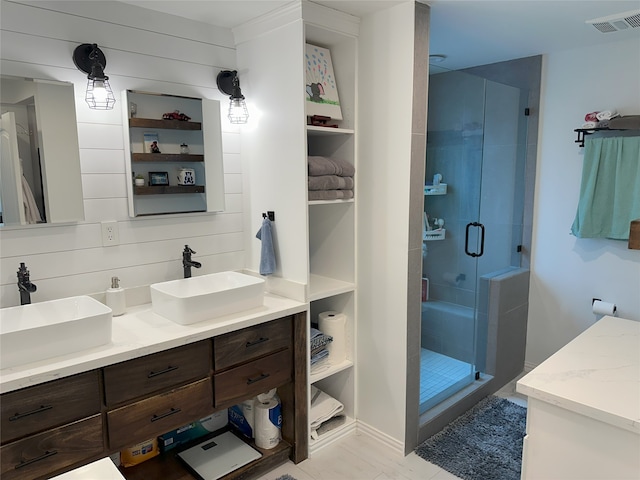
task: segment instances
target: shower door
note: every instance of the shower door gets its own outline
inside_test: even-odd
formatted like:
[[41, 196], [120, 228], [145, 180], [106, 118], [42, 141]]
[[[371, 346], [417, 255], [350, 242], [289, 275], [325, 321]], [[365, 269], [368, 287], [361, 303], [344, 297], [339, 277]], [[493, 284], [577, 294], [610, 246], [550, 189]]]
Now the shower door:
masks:
[[[463, 72], [454, 71], [430, 75], [424, 213], [426, 218], [423, 247], [423, 279], [429, 290], [422, 303], [420, 409], [421, 414], [483, 377], [487, 354], [487, 316], [486, 279], [495, 273], [519, 264], [518, 246], [521, 238], [523, 205], [522, 200], [524, 176], [523, 105], [525, 97], [519, 89], [494, 82]], [[439, 179], [447, 188], [428, 185]]]

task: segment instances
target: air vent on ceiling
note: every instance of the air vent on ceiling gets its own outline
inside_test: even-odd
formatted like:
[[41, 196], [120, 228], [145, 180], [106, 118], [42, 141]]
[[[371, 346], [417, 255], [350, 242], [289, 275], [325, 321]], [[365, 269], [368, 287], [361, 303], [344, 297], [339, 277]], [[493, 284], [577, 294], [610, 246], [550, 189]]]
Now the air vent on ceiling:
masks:
[[629, 28], [640, 28], [640, 10], [636, 10], [608, 16], [585, 21], [589, 24], [593, 25], [596, 29], [602, 33], [607, 33], [625, 30]]

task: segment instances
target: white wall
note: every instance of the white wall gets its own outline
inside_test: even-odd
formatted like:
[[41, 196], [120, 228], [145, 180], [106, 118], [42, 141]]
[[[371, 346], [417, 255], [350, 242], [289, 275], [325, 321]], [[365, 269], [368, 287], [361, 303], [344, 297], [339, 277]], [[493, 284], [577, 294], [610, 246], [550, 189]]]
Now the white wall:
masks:
[[409, 2], [363, 18], [361, 23], [359, 45], [359, 132], [367, 132], [359, 137], [358, 224], [358, 315], [357, 340], [358, 361], [357, 376], [357, 406], [358, 419], [403, 444], [404, 439], [407, 356], [407, 296], [409, 232], [409, 188], [410, 180], [414, 37], [414, 5]]
[[[138, 219], [128, 218], [122, 117], [120, 100], [113, 111], [91, 111], [83, 100], [87, 77], [73, 65], [72, 52], [80, 43], [97, 43], [107, 57], [106, 71], [118, 100], [123, 89], [135, 89], [221, 100], [224, 115], [228, 100], [217, 90], [215, 78], [220, 69], [235, 69], [236, 57], [232, 31], [115, 2], [59, 2], [55, 1], [20, 3], [2, 1], [1, 70], [3, 74], [74, 82], [86, 220], [77, 224], [36, 226], [0, 230], [0, 306], [5, 307], [20, 304], [15, 276], [20, 262], [25, 262], [38, 289], [31, 297], [36, 302], [65, 296], [100, 292], [109, 287], [110, 277], [117, 274], [125, 288], [182, 277], [181, 252], [186, 243], [198, 253], [193, 257], [204, 265], [196, 274], [244, 268], [242, 177], [239, 131], [223, 117], [223, 140], [226, 209], [224, 213]], [[102, 247], [100, 221], [118, 220], [120, 246]]]
[[577, 146], [573, 129], [581, 126], [587, 112], [614, 108], [623, 115], [640, 115], [640, 40], [636, 39], [573, 50], [548, 55], [544, 57], [537, 178], [536, 183], [529, 316], [526, 361], [529, 366], [537, 365], [599, 319], [591, 310], [591, 301], [593, 297], [617, 304], [619, 316], [640, 321], [640, 251], [627, 249], [627, 242], [602, 239], [579, 239], [569, 234], [579, 196], [583, 149]]

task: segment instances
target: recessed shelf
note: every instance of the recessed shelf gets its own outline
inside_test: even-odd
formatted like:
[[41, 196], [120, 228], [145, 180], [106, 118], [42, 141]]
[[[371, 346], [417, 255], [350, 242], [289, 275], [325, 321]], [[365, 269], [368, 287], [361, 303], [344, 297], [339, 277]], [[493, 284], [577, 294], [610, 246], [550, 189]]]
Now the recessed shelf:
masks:
[[349, 360], [346, 360], [336, 365], [331, 365], [327, 368], [320, 371], [316, 373], [310, 373], [310, 383], [312, 384], [330, 376], [334, 374], [347, 369], [353, 367], [353, 362]]
[[310, 439], [309, 444], [309, 449], [311, 453], [339, 439], [352, 432], [356, 429], [356, 421], [352, 417], [346, 416], [345, 422], [338, 427], [325, 433], [317, 439]]
[[132, 153], [132, 162], [182, 162], [180, 163], [189, 162], [204, 162], [204, 155], [184, 154], [174, 154], [152, 153]]
[[139, 118], [133, 117], [135, 118], [129, 118], [129, 127], [164, 129], [179, 130], [202, 130], [202, 122], [197, 122], [174, 120]]
[[309, 206], [310, 205], [320, 205], [337, 204], [354, 203], [354, 199], [352, 198], [351, 199], [347, 199], [325, 200], [318, 200], [308, 201]]
[[307, 134], [311, 136], [319, 136], [342, 135], [351, 135], [355, 133], [353, 129], [340, 128], [324, 127], [311, 125], [307, 125]]
[[335, 279], [312, 274], [311, 274], [309, 279], [308, 294], [308, 300], [313, 301], [344, 293], [350, 292], [355, 290], [355, 284]]
[[159, 185], [155, 186], [134, 186], [134, 195], [154, 195], [177, 194], [205, 193], [205, 186], [201, 186], [197, 185], [193, 186], [174, 186]]

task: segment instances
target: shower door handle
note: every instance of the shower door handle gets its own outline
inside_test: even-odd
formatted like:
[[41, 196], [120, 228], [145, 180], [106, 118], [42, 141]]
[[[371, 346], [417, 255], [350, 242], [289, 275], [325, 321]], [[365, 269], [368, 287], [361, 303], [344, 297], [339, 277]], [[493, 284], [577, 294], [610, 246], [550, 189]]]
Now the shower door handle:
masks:
[[[466, 225], [465, 244], [465, 253], [469, 256], [474, 257], [481, 257], [484, 252], [485, 230], [484, 225], [478, 222], [471, 222]], [[469, 251], [469, 232], [471, 227], [480, 227], [481, 231], [480, 252], [478, 253]]]

